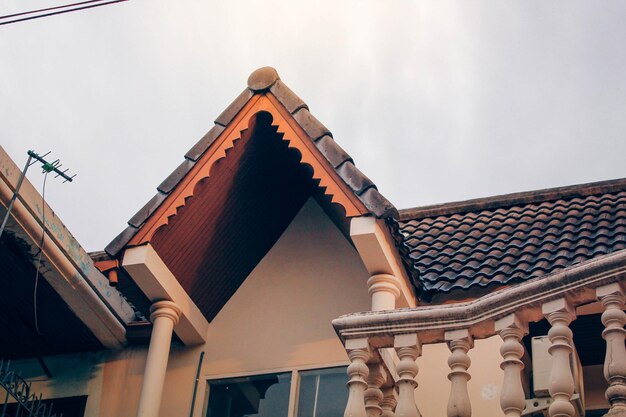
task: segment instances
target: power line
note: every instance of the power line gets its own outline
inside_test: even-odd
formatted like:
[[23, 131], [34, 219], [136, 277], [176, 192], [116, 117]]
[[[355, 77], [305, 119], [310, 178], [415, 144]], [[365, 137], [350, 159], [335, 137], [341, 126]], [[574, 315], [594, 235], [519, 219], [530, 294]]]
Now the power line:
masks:
[[[98, 7], [106, 5], [128, 1], [129, 0], [111, 0], [107, 1], [97, 0], [89, 0], [80, 2], [47, 8], [18, 13], [2, 16], [0, 16], [0, 25], [15, 23], [40, 18], [45, 17], [77, 11]], [[1, 21], [4, 19], [8, 19], [20, 16], [27, 16], [16, 19], [5, 21]], [[42, 13], [44, 12], [50, 12], [48, 13]]]

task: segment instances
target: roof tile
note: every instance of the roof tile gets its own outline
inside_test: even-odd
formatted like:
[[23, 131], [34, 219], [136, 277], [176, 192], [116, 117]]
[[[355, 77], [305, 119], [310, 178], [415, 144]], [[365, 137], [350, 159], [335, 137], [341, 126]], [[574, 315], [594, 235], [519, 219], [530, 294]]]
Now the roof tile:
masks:
[[204, 153], [215, 140], [224, 130], [224, 126], [218, 125], [214, 125], [189, 151], [185, 154], [185, 158], [193, 161], [197, 161]]
[[132, 226], [127, 226], [123, 231], [106, 246], [105, 252], [114, 257], [124, 248], [130, 239], [134, 236], [138, 229]]
[[250, 99], [254, 94], [250, 89], [246, 88], [220, 115], [215, 121], [215, 123], [224, 127], [230, 123], [234, 118]]
[[160, 205], [167, 197], [167, 195], [161, 192], [157, 192], [132, 218], [128, 222], [128, 224], [138, 229], [145, 221]]
[[307, 104], [290, 89], [280, 80], [277, 80], [270, 89], [270, 91], [287, 110], [288, 112], [292, 114], [299, 110], [303, 108], [308, 110]]
[[192, 169], [195, 164], [193, 161], [186, 159], [157, 187], [157, 190], [165, 194], [169, 194], [191, 169]]
[[325, 158], [329, 161], [332, 167], [336, 169], [338, 167], [346, 161], [353, 162], [352, 158], [337, 144], [331, 136], [326, 135], [316, 142], [317, 147]]
[[295, 120], [307, 134], [311, 140], [316, 141], [322, 137], [326, 135], [332, 136], [331, 132], [320, 122], [311, 114], [307, 108], [302, 108], [293, 114]]
[[357, 195], [361, 195], [364, 191], [371, 187], [375, 187], [374, 183], [367, 177], [352, 163], [347, 162], [339, 166], [336, 170], [339, 175], [346, 183], [351, 188], [352, 188]]
[[528, 196], [518, 193], [513, 200], [508, 196], [490, 198], [487, 203], [468, 202], [467, 207], [460, 203], [450, 203], [458, 212], [445, 205], [403, 211], [398, 227], [402, 238], [396, 240], [418, 288], [429, 294], [490, 285], [504, 285], [511, 282], [535, 278], [601, 256], [620, 250], [626, 247], [626, 203], [626, 179], [587, 185], [571, 187], [574, 192], [568, 193], [567, 187], [559, 188], [555, 194], [546, 189]]

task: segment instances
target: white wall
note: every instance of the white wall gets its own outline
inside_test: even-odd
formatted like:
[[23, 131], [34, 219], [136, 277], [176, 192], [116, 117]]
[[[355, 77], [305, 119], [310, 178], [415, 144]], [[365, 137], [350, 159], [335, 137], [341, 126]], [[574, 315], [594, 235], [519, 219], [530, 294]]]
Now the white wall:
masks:
[[369, 276], [355, 250], [314, 201], [310, 199], [279, 240], [212, 322], [208, 333], [204, 374], [211, 376], [346, 361], [347, 356], [331, 325], [331, 320], [345, 313], [368, 310], [370, 305], [366, 282]]

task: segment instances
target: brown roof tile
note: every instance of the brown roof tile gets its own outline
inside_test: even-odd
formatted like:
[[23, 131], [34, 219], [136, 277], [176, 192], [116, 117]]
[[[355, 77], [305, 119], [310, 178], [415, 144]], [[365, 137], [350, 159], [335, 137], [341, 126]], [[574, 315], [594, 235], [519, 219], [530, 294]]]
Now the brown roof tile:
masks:
[[303, 108], [308, 110], [307, 104], [291, 90], [279, 79], [274, 83], [270, 89], [270, 91], [286, 109], [290, 113], [292, 114], [299, 110]]
[[194, 162], [198, 160], [221, 133], [224, 131], [224, 126], [218, 125], [214, 125], [189, 151], [185, 154], [185, 158], [194, 161]]
[[175, 187], [186, 175], [193, 167], [195, 163], [191, 160], [185, 159], [156, 189], [162, 193], [167, 194], [171, 192]]
[[626, 248], [626, 179], [508, 195], [401, 211], [397, 229], [402, 237], [397, 242], [417, 286], [427, 298], [435, 292], [448, 292], [453, 290], [504, 284], [538, 277], [604, 255]]
[[332, 136], [331, 132], [320, 122], [311, 114], [307, 108], [301, 108], [295, 113], [293, 115], [296, 121], [313, 141], [316, 141], [325, 135]]
[[338, 168], [342, 164], [347, 161], [351, 162], [353, 163], [352, 159], [334, 140], [330, 135], [326, 135], [316, 142], [317, 147], [323, 155], [330, 163], [334, 168]]
[[145, 221], [160, 205], [166, 198], [167, 194], [159, 191], [128, 221], [128, 224], [138, 229]]
[[221, 113], [215, 121], [215, 125], [216, 124], [226, 127], [245, 105], [254, 94], [250, 89], [246, 88], [225, 110]]

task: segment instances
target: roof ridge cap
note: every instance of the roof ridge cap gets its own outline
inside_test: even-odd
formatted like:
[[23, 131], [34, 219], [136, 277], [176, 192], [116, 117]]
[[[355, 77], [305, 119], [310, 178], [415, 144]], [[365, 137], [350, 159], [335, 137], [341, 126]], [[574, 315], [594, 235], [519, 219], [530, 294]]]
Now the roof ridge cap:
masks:
[[607, 194], [626, 190], [626, 178], [616, 179], [535, 190], [511, 193], [493, 196], [430, 205], [399, 210], [400, 221], [454, 214], [460, 214], [470, 212], [522, 205], [540, 202], [545, 202], [578, 197], [585, 197], [600, 194]]

